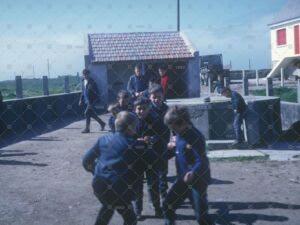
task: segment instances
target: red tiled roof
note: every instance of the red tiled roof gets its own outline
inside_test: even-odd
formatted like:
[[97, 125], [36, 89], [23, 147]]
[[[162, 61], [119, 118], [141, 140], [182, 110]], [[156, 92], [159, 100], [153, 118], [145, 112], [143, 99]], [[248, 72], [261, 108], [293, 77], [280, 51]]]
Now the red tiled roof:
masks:
[[135, 33], [110, 33], [88, 34], [89, 51], [89, 55], [91, 59], [91, 62], [101, 62], [124, 61], [154, 60], [157, 59], [170, 59], [189, 58], [193, 57], [193, 51], [189, 45], [188, 41], [178, 32], [139, 32]]

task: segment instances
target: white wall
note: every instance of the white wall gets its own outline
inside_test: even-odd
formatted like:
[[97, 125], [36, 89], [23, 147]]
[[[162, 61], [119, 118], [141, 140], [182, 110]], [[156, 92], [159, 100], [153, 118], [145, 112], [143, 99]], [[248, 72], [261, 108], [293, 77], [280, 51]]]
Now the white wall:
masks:
[[[300, 21], [299, 21], [291, 23], [277, 26], [275, 26], [271, 27], [271, 51], [272, 63], [273, 69], [277, 63], [282, 59], [289, 56], [295, 56], [295, 50], [294, 31], [294, 26], [296, 25], [300, 25]], [[282, 29], [282, 28], [286, 28], [286, 45], [277, 46], [277, 30]]]

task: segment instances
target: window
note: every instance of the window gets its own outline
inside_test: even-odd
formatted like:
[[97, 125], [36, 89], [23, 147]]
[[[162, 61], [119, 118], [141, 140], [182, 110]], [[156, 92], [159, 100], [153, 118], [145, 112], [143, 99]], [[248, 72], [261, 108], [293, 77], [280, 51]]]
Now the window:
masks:
[[285, 45], [286, 43], [286, 30], [285, 28], [283, 29], [277, 30], [277, 43], [278, 47], [280, 45]]

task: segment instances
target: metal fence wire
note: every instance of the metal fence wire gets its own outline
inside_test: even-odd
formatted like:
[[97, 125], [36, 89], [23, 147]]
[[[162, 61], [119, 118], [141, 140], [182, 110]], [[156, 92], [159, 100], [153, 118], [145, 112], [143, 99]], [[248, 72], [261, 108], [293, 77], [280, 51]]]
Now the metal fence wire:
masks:
[[[299, 102], [289, 102], [299, 91], [299, 80], [286, 79], [284, 89], [281, 81], [277, 79], [270, 80], [251, 72], [243, 72], [239, 75], [230, 72], [217, 74], [216, 79], [208, 78], [208, 82], [201, 82], [201, 69], [193, 81], [189, 77], [189, 64], [187, 60], [148, 61], [138, 63], [141, 77], [134, 79], [137, 62], [107, 63], [107, 81], [103, 86], [103, 75], [91, 70], [88, 79], [84, 80], [81, 74], [73, 77], [66, 76], [55, 79], [26, 80], [19, 77], [14, 81], [16, 85], [16, 98], [2, 100], [0, 107], [0, 166], [4, 173], [6, 165], [36, 165], [34, 161], [28, 162], [6, 159], [14, 151], [28, 152], [36, 145], [46, 149], [50, 146], [60, 159], [68, 157], [70, 153], [63, 155], [58, 152], [72, 151], [67, 144], [70, 138], [76, 145], [76, 161], [83, 160], [84, 168], [94, 174], [92, 187], [96, 196], [101, 202], [102, 207], [97, 218], [98, 224], [106, 224], [111, 219], [114, 210], [118, 211], [129, 224], [135, 224], [136, 217], [141, 220], [145, 201], [151, 203], [155, 217], [163, 218], [172, 225], [175, 219], [175, 211], [189, 197], [189, 210], [196, 210], [191, 220], [196, 220], [201, 224], [210, 224], [214, 221], [220, 224], [231, 224], [230, 216], [223, 216], [221, 212], [210, 216], [208, 210], [217, 206], [207, 202], [207, 190], [212, 183], [208, 155], [212, 151], [228, 149], [250, 150], [262, 148], [274, 149], [285, 144], [289, 150], [299, 150], [300, 133], [299, 118], [300, 107]], [[72, 167], [64, 164], [67, 171], [79, 181], [73, 189], [79, 190], [78, 186], [83, 185], [78, 177], [87, 175], [82, 173], [75, 174], [70, 172]], [[58, 173], [53, 167], [63, 168], [52, 156], [48, 163], [38, 165], [51, 168]], [[53, 136], [56, 131], [60, 136], [55, 137], [64, 141], [44, 138], [45, 133]], [[32, 84], [38, 96], [28, 96]], [[46, 169], [41, 172], [43, 177], [54, 176]], [[29, 153], [25, 158], [30, 161], [31, 157], [35, 158], [37, 153]], [[7, 215], [1, 215], [6, 225], [10, 220]], [[161, 99], [164, 107], [169, 107], [168, 111], [155, 101]], [[138, 133], [130, 133], [131, 127], [137, 128]], [[227, 210], [238, 207], [232, 203]], [[128, 89], [131, 79], [133, 91]], [[144, 195], [149, 197], [149, 200], [142, 200]], [[142, 187], [147, 185], [149, 194]], [[281, 99], [286, 90], [285, 101]], [[13, 149], [16, 145], [24, 149]], [[91, 94], [97, 99], [91, 100]], [[43, 154], [51, 155], [51, 151]]]

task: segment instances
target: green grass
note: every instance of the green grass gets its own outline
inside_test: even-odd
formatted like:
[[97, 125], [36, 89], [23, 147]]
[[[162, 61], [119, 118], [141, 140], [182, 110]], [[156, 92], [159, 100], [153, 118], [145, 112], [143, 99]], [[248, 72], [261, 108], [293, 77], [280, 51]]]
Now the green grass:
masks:
[[[293, 102], [297, 102], [297, 90], [294, 88], [281, 87], [279, 88], [274, 88], [274, 96], [280, 97], [282, 101]], [[251, 94], [258, 96], [264, 96], [266, 95], [266, 91], [264, 90], [251, 90], [250, 93]]]
[[[37, 79], [22, 79], [23, 90], [23, 94], [24, 98], [28, 97], [39, 96], [43, 95], [42, 84], [42, 79], [35, 78]], [[15, 82], [14, 80], [10, 80], [8, 81], [4, 81], [0, 82], [0, 89], [2, 93], [4, 100], [12, 99], [16, 98], [15, 89]], [[53, 78], [48, 80], [49, 84], [49, 94], [55, 94], [64, 93], [64, 77], [60, 77], [56, 78]], [[69, 80], [70, 90], [71, 92], [76, 91], [81, 91], [80, 78], [76, 76], [69, 76]]]

